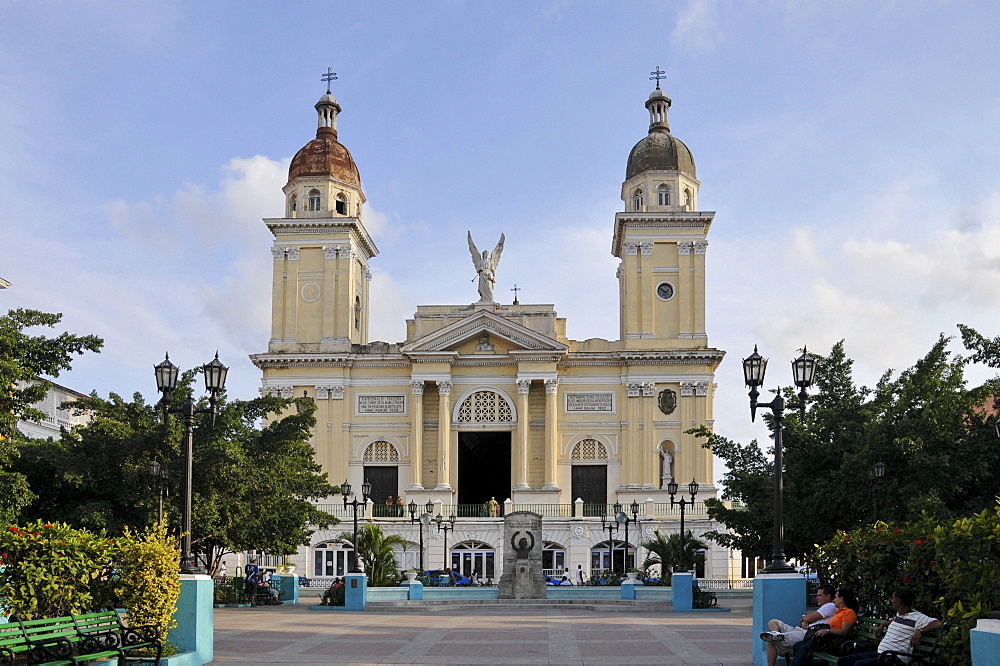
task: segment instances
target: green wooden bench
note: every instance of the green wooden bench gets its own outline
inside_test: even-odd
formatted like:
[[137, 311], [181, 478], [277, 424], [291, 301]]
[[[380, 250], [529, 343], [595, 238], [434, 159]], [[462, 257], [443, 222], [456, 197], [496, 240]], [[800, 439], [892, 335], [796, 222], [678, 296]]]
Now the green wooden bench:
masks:
[[[881, 632], [880, 628], [884, 620], [878, 618], [864, 617], [859, 617], [847, 639], [856, 640], [865, 640], [877, 644], [879, 641]], [[811, 654], [812, 663], [830, 663], [835, 664], [842, 655], [836, 655], [826, 652], [818, 651]]]
[[943, 625], [939, 629], [925, 633], [921, 632], [921, 638], [918, 644], [912, 648], [912, 652], [903, 652], [889, 651], [884, 654], [889, 654], [911, 658], [910, 665], [919, 665], [930, 666], [937, 663], [938, 654], [937, 650], [939, 640], [944, 633], [947, 625]]
[[[158, 665], [163, 651], [154, 627], [126, 627], [114, 610], [81, 615], [10, 622], [0, 626], [0, 664], [26, 663], [31, 665], [66, 666], [102, 659], [116, 659], [120, 665], [130, 661], [148, 661]], [[152, 656], [129, 655], [130, 651], [148, 649]]]

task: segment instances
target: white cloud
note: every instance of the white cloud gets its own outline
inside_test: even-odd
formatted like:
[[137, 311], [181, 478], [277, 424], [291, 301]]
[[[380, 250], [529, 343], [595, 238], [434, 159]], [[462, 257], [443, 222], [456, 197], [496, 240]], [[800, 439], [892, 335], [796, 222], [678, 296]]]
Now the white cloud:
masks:
[[725, 37], [719, 25], [718, 14], [718, 7], [714, 0], [689, 0], [685, 8], [679, 13], [674, 29], [671, 34], [671, 43], [674, 49], [694, 55], [700, 55], [712, 51]]

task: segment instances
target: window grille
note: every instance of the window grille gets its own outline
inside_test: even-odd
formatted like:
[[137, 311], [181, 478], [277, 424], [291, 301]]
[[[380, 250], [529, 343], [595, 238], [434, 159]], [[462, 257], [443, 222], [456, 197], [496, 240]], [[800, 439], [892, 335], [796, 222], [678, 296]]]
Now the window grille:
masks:
[[370, 444], [366, 450], [363, 459], [366, 462], [399, 462], [399, 455], [395, 448], [388, 441], [380, 440]]
[[603, 444], [596, 440], [587, 438], [581, 441], [575, 445], [571, 455], [571, 460], [608, 460], [608, 455], [606, 449]]
[[470, 423], [484, 423], [513, 422], [513, 417], [511, 407], [503, 397], [493, 391], [479, 391], [472, 394], [465, 399], [459, 409], [458, 421]]

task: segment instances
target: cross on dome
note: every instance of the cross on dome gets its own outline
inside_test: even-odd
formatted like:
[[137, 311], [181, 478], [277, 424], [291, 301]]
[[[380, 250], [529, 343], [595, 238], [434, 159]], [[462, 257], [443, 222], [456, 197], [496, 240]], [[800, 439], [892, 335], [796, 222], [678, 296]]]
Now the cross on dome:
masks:
[[338, 78], [336, 73], [331, 70], [333, 69], [329, 67], [326, 73], [322, 74], [321, 79], [322, 81], [327, 83], [327, 94], [331, 94], [331, 82]]
[[651, 76], [650, 75], [649, 80], [656, 80], [656, 89], [659, 90], [660, 88], [660, 80], [666, 79], [665, 72], [659, 69], [658, 65], [654, 71], [650, 72]]

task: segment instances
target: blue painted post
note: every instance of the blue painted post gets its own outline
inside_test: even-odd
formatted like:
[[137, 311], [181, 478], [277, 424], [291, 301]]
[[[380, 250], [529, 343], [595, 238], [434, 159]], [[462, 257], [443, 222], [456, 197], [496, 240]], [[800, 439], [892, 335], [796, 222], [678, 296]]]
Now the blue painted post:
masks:
[[278, 590], [284, 603], [288, 603], [295, 604], [299, 603], [299, 577], [294, 574], [288, 574], [284, 575], [272, 575], [272, 582]]
[[177, 621], [177, 626], [169, 632], [167, 640], [175, 645], [183, 653], [191, 653], [184, 663], [194, 666], [200, 666], [212, 662], [214, 655], [214, 610], [213, 606], [214, 596], [214, 583], [208, 575], [182, 574], [180, 578], [180, 595], [174, 616]]
[[672, 573], [671, 580], [671, 590], [673, 609], [676, 612], [688, 612], [693, 610], [693, 573], [685, 572]]
[[353, 611], [364, 611], [367, 600], [367, 576], [363, 573], [348, 573], [345, 577], [345, 609]]
[[1000, 620], [990, 619], [979, 619], [976, 626], [970, 632], [971, 653], [973, 666], [1000, 666]]
[[423, 591], [423, 585], [420, 581], [414, 580], [412, 581], [404, 581], [400, 584], [407, 589], [407, 600], [423, 600], [424, 596]]
[[636, 588], [643, 586], [643, 583], [637, 579], [627, 579], [622, 582], [620, 588], [620, 598], [623, 600], [636, 600]]
[[780, 619], [793, 625], [806, 612], [806, 578], [799, 574], [759, 574], [754, 578], [753, 589], [752, 637], [753, 653], [753, 662], [755, 666], [767, 666], [766, 644], [759, 637], [760, 633], [767, 631], [767, 622], [771, 619]]

